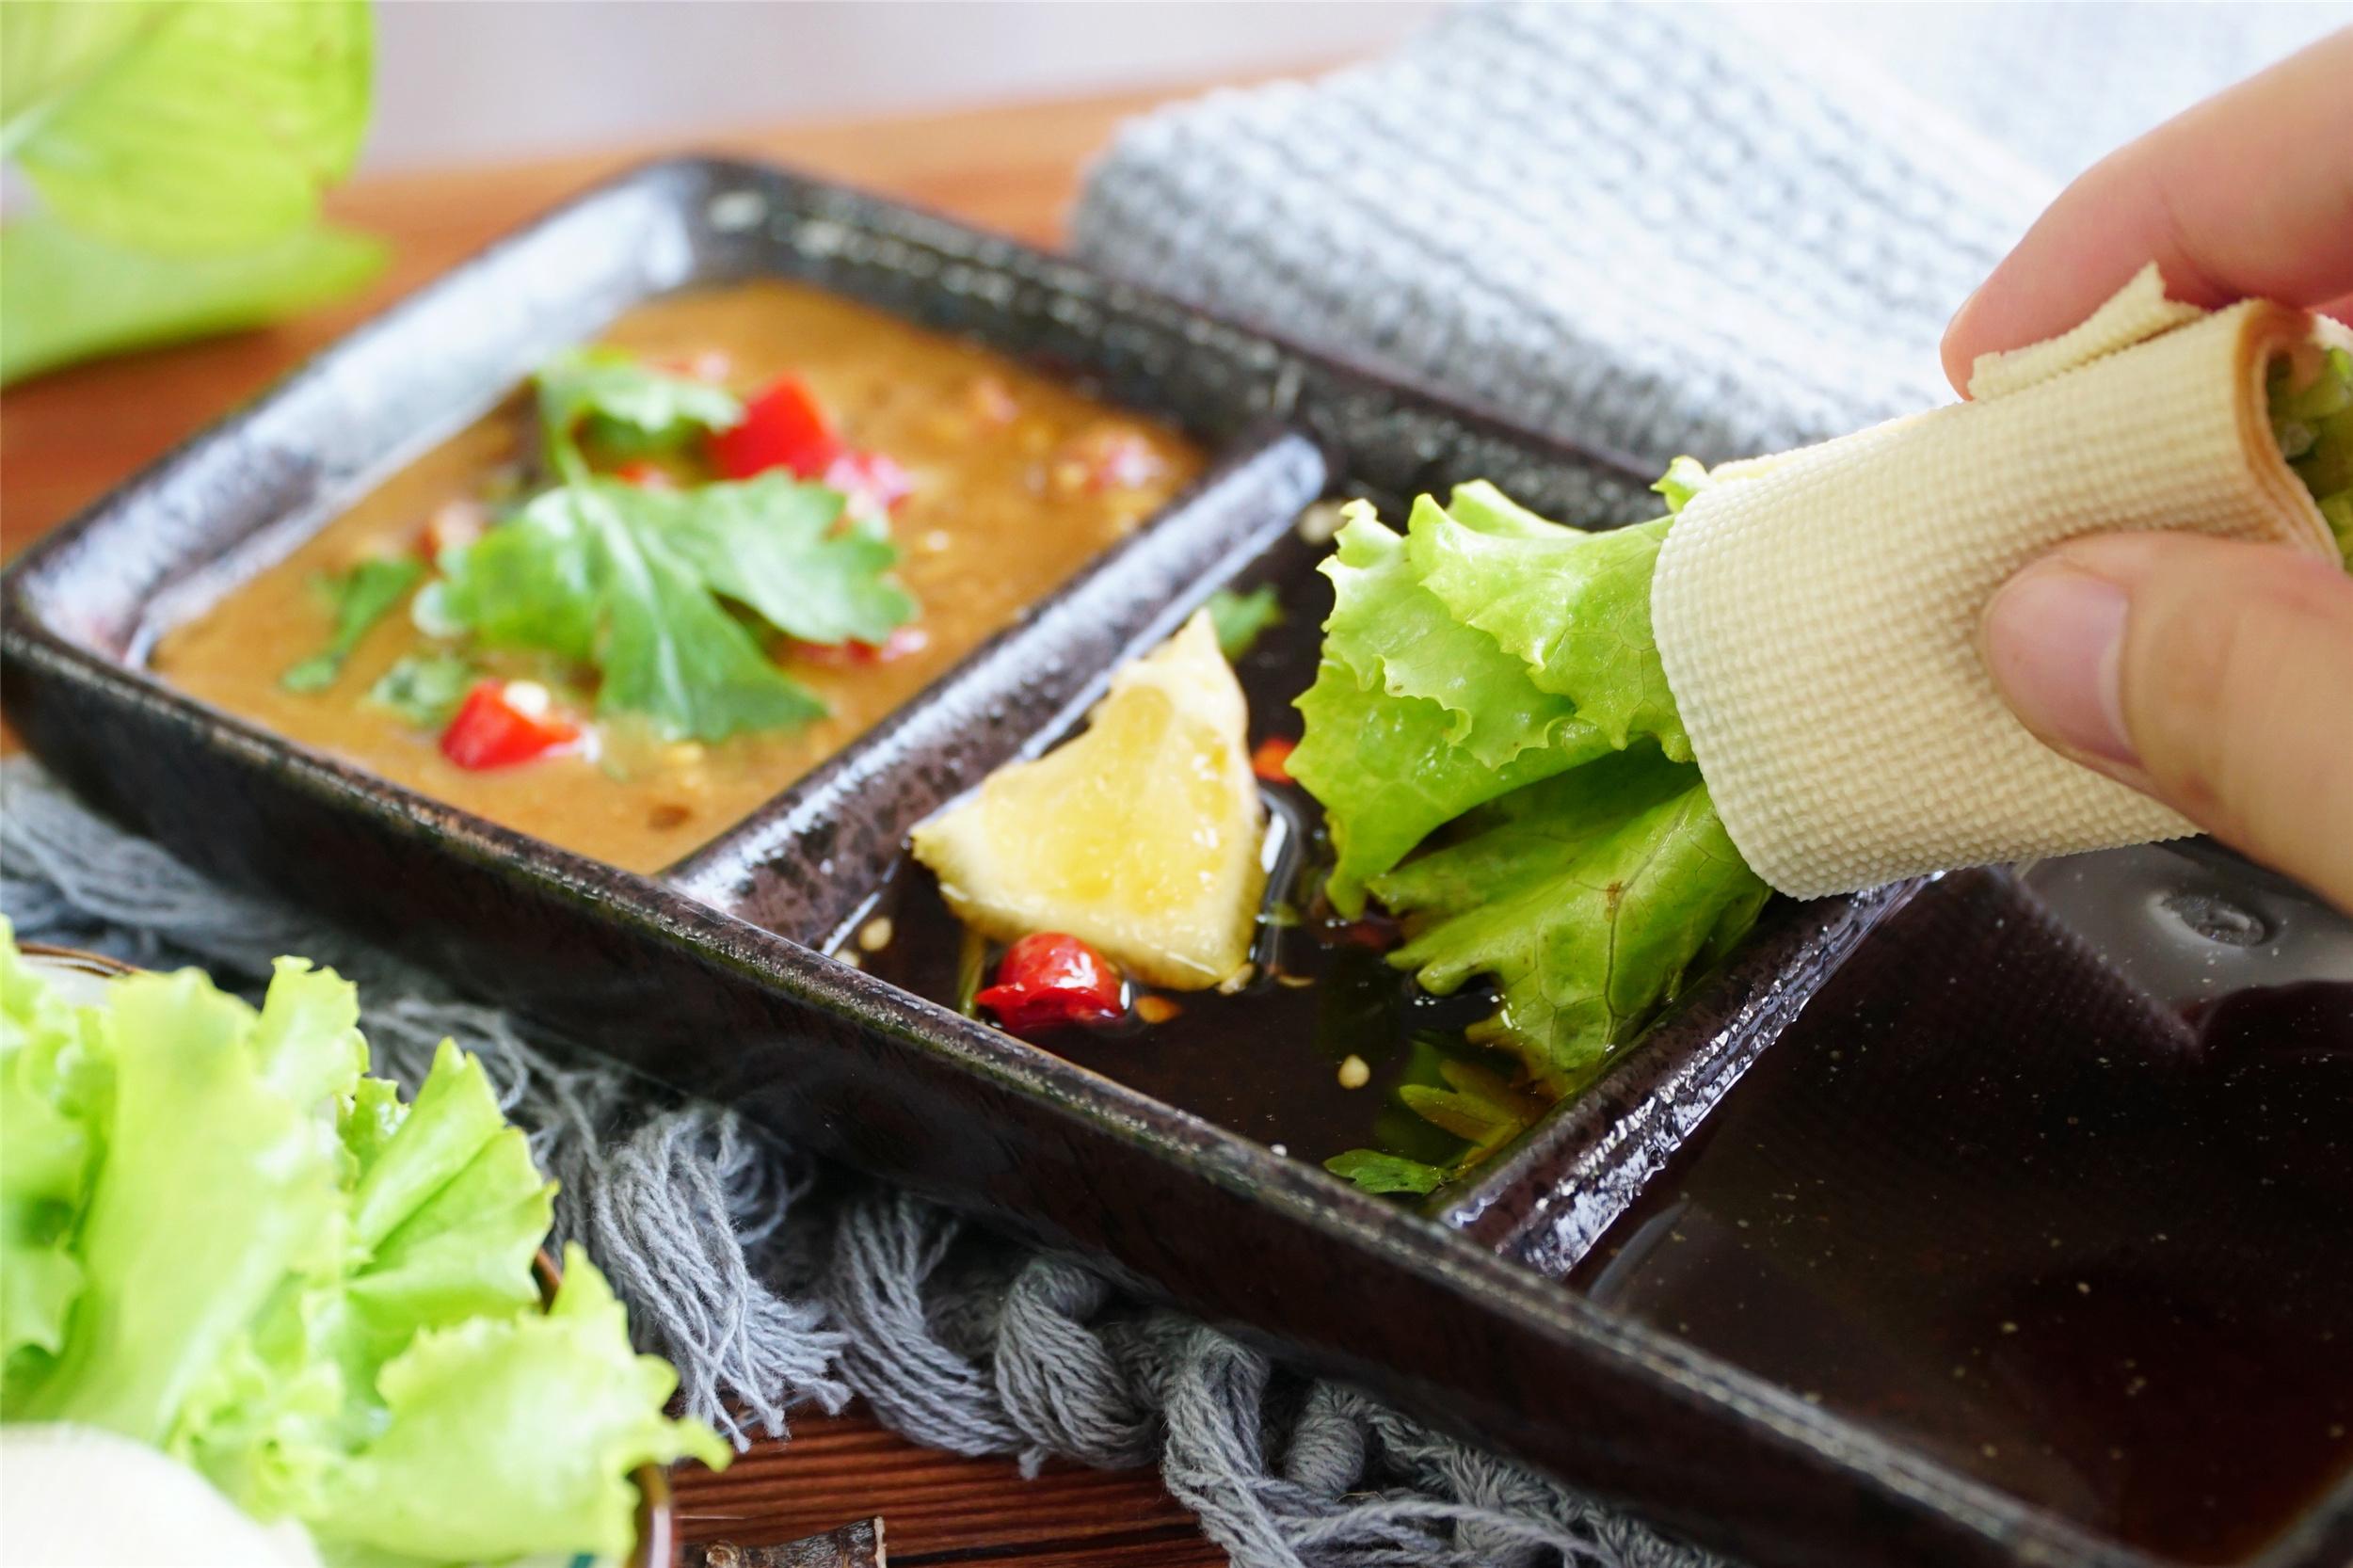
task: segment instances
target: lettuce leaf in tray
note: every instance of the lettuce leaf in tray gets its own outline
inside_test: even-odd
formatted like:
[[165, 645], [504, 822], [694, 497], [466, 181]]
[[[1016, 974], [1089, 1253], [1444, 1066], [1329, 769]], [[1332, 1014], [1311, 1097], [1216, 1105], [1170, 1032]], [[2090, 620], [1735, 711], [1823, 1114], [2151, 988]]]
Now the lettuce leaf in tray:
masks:
[[1508, 794], [1467, 817], [1446, 843], [1373, 881], [1373, 893], [1406, 920], [1411, 938], [1393, 957], [1433, 994], [1449, 994], [1478, 975], [1491, 977], [1501, 994], [1497, 1015], [1470, 1031], [1472, 1040], [1517, 1050], [1536, 1080], [1557, 1095], [1572, 1088], [1679, 990], [1686, 976], [1717, 958], [1753, 924], [1769, 890], [1738, 856], [1693, 765], [1671, 761], [1653, 744], [1613, 754]]
[[[1306, 726], [1289, 770], [1324, 807], [1336, 858], [1326, 895], [1342, 913], [1359, 913], [1369, 892], [1404, 920], [1409, 939], [1390, 958], [1437, 995], [1481, 980], [1496, 987], [1498, 1010], [1471, 1037], [1518, 1055], [1532, 1084], [1558, 1095], [1584, 1080], [1698, 969], [1718, 957], [1753, 924], [1769, 892], [1735, 851], [1702, 782], [1652, 638], [1648, 600], [1658, 548], [1683, 502], [1707, 482], [1705, 470], [1686, 458], [1660, 483], [1670, 516], [1611, 532], [1580, 531], [1535, 516], [1483, 482], [1458, 488], [1445, 504], [1420, 497], [1401, 535], [1358, 504], [1322, 568], [1337, 589], [1317, 681], [1298, 702]], [[1354, 1160], [1341, 1173], [1396, 1187], [1397, 1172]]]

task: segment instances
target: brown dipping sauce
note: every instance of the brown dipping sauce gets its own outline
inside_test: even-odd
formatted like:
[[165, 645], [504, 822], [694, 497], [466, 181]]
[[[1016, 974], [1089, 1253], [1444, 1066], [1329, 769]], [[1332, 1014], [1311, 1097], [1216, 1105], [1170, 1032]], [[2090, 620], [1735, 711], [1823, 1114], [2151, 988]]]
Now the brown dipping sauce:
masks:
[[[625, 314], [601, 340], [661, 362], [725, 355], [727, 386], [746, 395], [788, 372], [804, 379], [853, 447], [886, 454], [911, 472], [915, 488], [891, 513], [899, 578], [920, 601], [920, 647], [888, 661], [840, 667], [788, 653], [782, 666], [827, 702], [830, 714], [801, 728], [662, 745], [610, 733], [600, 759], [564, 755], [484, 772], [459, 768], [440, 754], [438, 737], [363, 697], [396, 661], [429, 646], [401, 608], [372, 628], [331, 687], [306, 695], [282, 688], [281, 673], [326, 644], [332, 614], [312, 582], [371, 556], [416, 552], [425, 521], [443, 505], [478, 499], [533, 457], [534, 427], [522, 402], [501, 408], [408, 466], [285, 557], [160, 640], [155, 668], [194, 696], [452, 805], [631, 871], [652, 872], [702, 844], [867, 730], [1161, 506], [1201, 471], [1202, 455], [1170, 429], [1111, 408], [994, 353], [806, 286], [765, 280], [659, 299]], [[484, 655], [488, 674], [534, 676], [530, 658]]]
[[2224, 1563], [2249, 1559], [2353, 1469], [2353, 980], [2346, 975], [2353, 927], [2306, 900], [2253, 910], [2239, 893], [2221, 905], [2232, 923], [2182, 924], [2169, 911], [2202, 907], [2199, 872], [2156, 848], [2046, 863], [2018, 884], [1973, 872], [1929, 888], [1862, 947], [1571, 1274], [1573, 1287], [1819, 1402], [1897, 1434], [1987, 1482], [2170, 1560]]

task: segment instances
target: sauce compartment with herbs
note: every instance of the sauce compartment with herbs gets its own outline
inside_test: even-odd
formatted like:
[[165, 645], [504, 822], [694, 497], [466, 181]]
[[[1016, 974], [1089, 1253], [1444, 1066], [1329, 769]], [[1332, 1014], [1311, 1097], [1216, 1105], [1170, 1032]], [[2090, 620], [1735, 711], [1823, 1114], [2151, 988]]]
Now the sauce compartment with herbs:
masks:
[[653, 872], [705, 842], [872, 727], [1156, 511], [1200, 472], [1201, 454], [1167, 428], [1112, 409], [984, 349], [802, 285], [765, 280], [661, 298], [627, 313], [596, 347], [560, 356], [523, 394], [408, 465], [288, 554], [160, 639], [153, 665], [182, 690], [439, 799], [628, 870]]

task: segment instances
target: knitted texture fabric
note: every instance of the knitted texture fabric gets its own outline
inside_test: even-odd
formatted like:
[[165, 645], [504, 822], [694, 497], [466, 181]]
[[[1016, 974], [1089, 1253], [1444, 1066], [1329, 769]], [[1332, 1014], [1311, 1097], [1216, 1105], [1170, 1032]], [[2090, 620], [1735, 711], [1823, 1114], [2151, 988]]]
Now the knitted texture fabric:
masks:
[[2061, 184], [2108, 143], [2085, 141], [2084, 126], [2119, 140], [2353, 17], [2353, 7], [2183, 7], [1834, 8], [1481, 6], [1449, 13], [1392, 56], [1314, 81], [1223, 93], [1131, 122], [1095, 170], [1073, 219], [1074, 248], [1105, 269], [1658, 467], [1683, 451], [1711, 461], [1798, 447], [1953, 399], [1935, 351], [1945, 322]]
[[[1220, 95], [1133, 125], [1096, 168], [1074, 223], [1080, 251], [1108, 269], [1653, 462], [1688, 449], [1710, 459], [1794, 446], [1944, 399], [1932, 347], [1945, 317], [2080, 159], [2345, 18], [2345, 8], [2168, 8], [2162, 21], [2109, 8], [2005, 9], [2002, 26], [1956, 20], [1950, 8], [1904, 8], [1949, 35], [1920, 55], [1892, 18], [1847, 13], [1826, 25], [1873, 46], [1839, 64], [1791, 27], [1689, 9], [1486, 8], [1446, 17], [1390, 58], [1317, 82]], [[717, 1107], [649, 1098], [644, 1083], [546, 1050], [518, 1023], [284, 905], [218, 886], [82, 810], [31, 765], [0, 766], [0, 903], [24, 936], [93, 948], [152, 966], [197, 962], [250, 989], [277, 953], [307, 953], [360, 981], [377, 1068], [414, 1085], [444, 1034], [481, 1054], [561, 1192], [557, 1229], [589, 1246], [627, 1303], [640, 1341], [679, 1364], [688, 1405], [733, 1432], [782, 1432], [789, 1407], [837, 1408], [856, 1393], [900, 1431], [953, 1451], [1160, 1466], [1171, 1488], [1241, 1568], [1700, 1568], [1713, 1560], [1544, 1478], [1436, 1434], [1346, 1387], [1298, 1378], [1216, 1331], [1122, 1299], [1075, 1261], [1027, 1254], [927, 1204], [805, 1159]], [[1880, 68], [1933, 57], [1924, 95]], [[2045, 157], [2020, 151], [2025, 132], [2058, 130], [2062, 146]], [[1963, 128], [1993, 118], [2017, 146]]]

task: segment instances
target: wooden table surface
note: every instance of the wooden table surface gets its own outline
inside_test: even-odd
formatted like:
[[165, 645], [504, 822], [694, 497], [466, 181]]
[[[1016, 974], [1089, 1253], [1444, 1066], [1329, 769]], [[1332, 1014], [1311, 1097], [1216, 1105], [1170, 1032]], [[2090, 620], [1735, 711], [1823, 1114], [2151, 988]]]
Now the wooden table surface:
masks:
[[[396, 249], [389, 273], [360, 299], [279, 328], [72, 369], [29, 382], [0, 396], [0, 552], [15, 551], [359, 321], [537, 211], [623, 166], [675, 148], [641, 148], [497, 168], [363, 179], [330, 198], [335, 219], [385, 235]], [[684, 1540], [762, 1544], [813, 1535], [864, 1515], [882, 1514], [895, 1568], [952, 1562], [969, 1568], [1200, 1568], [1225, 1561], [1150, 1473], [1103, 1474], [1061, 1465], [1024, 1482], [1010, 1459], [968, 1461], [918, 1448], [855, 1411], [839, 1418], [800, 1414], [789, 1444], [760, 1443], [723, 1476], [681, 1475], [677, 1500]], [[894, 195], [1036, 242], [1056, 243], [1083, 163], [1123, 118], [1181, 94], [1162, 90], [859, 122], [819, 124], [697, 141], [694, 148], [762, 155]]]

